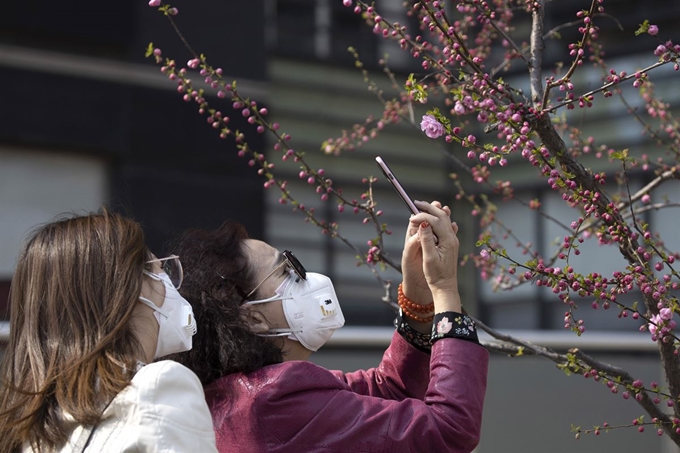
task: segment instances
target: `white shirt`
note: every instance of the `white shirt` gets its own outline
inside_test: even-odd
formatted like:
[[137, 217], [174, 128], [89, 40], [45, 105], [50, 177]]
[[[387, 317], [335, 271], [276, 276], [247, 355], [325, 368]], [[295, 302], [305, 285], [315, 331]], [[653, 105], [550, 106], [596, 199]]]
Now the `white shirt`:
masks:
[[[197, 376], [187, 368], [176, 362], [167, 360], [145, 365], [136, 373], [129, 386], [118, 394], [104, 412], [102, 422], [92, 429], [81, 425], [75, 427], [67, 444], [61, 449], [59, 453], [113, 453], [146, 452], [151, 453], [216, 452], [215, 438], [211, 416], [205, 400], [203, 389]], [[30, 452], [30, 448], [23, 451]]]

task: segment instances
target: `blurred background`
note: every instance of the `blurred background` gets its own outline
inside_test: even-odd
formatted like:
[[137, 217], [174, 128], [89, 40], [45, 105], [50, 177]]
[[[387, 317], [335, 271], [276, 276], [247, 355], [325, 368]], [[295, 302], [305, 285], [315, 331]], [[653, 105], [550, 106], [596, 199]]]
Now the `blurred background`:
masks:
[[[4, 5], [0, 20], [0, 224], [0, 350], [8, 328], [7, 295], [17, 254], [30, 229], [65, 213], [94, 211], [104, 205], [135, 218], [144, 226], [152, 251], [159, 256], [169, 253], [171, 240], [188, 227], [214, 228], [227, 219], [244, 223], [252, 236], [294, 251], [308, 269], [324, 273], [334, 280], [348, 323], [313, 360], [327, 367], [349, 370], [376, 365], [391, 336], [393, 311], [380, 301], [382, 289], [366, 266], [358, 266], [355, 251], [321, 233], [287, 205], [280, 205], [278, 191], [263, 189], [263, 181], [228, 141], [221, 141], [192, 104], [184, 103], [171, 83], [144, 54], [149, 41], [182, 64], [191, 57], [164, 17], [141, 0], [119, 0], [115, 2], [25, 0]], [[477, 233], [468, 207], [456, 204], [450, 173], [461, 171], [446, 149], [422, 137], [418, 127], [405, 123], [385, 129], [377, 139], [339, 157], [323, 155], [320, 143], [383, 111], [380, 102], [370, 93], [347, 48], [354, 46], [369, 72], [390, 94], [390, 86], [377, 63], [388, 52], [390, 68], [400, 76], [421, 71], [418, 61], [378, 36], [339, 0], [300, 0], [198, 1], [178, 0], [176, 21], [192, 47], [238, 82], [241, 92], [269, 108], [270, 118], [291, 135], [293, 148], [306, 151], [309, 163], [326, 169], [334, 184], [356, 199], [366, 188], [360, 178], [380, 175], [373, 158], [382, 155], [414, 199], [438, 199], [454, 207], [454, 218], [459, 222], [464, 252], [473, 252]], [[570, 425], [627, 424], [643, 413], [636, 403], [611, 394], [604, 386], [577, 376], [568, 377], [544, 359], [492, 356], [482, 441], [476, 452], [677, 452], [651, 428], [641, 434], [629, 429], [575, 440]], [[494, 328], [564, 351], [575, 345], [647, 382], [661, 379], [655, 345], [629, 321], [620, 321], [613, 313], [597, 312], [588, 320], [588, 332], [581, 339], [563, 329], [563, 308], [549, 293], [531, 285], [509, 294], [494, 293], [471, 266], [465, 267], [462, 291], [466, 309]], [[601, 21], [601, 39], [614, 68], [631, 71], [654, 61], [652, 42], [633, 37], [638, 24], [647, 18], [665, 33], [674, 31], [680, 17], [680, 3], [674, 0], [611, 0], [604, 4], [615, 19]], [[579, 126], [609, 145], [654, 151], [653, 145], [622, 106], [611, 103], [581, 113]], [[339, 213], [334, 202], [324, 203], [297, 174], [296, 165], [278, 163], [279, 174], [302, 203], [316, 207], [318, 216], [341, 223], [340, 233], [365, 252], [376, 231], [351, 212]], [[534, 241], [547, 251], [560, 232], [542, 217], [499, 200], [499, 212], [523, 241]], [[385, 253], [398, 262], [408, 213], [388, 184], [381, 180], [373, 193], [393, 234], [387, 239]], [[553, 217], [572, 220], [558, 196], [548, 192], [531, 170], [509, 166], [519, 197], [539, 200]], [[546, 29], [574, 19], [576, 10], [590, 6], [588, 1], [548, 2]], [[399, 0], [376, 0], [376, 7], [384, 18], [416, 27]], [[549, 41], [544, 60], [547, 68], [566, 58], [566, 42], [575, 42], [575, 30], [563, 29], [563, 41]], [[613, 268], [617, 254], [597, 253], [582, 263], [606, 275]], [[668, 101], [678, 100], [670, 70], [651, 77]], [[648, 215], [653, 228], [673, 233], [678, 211]], [[275, 153], [265, 137], [249, 133], [250, 148]], [[584, 69], [581, 81], [595, 88], [601, 77], [597, 71]], [[518, 65], [503, 78], [526, 87]], [[239, 115], [232, 116], [233, 129], [255, 132]], [[529, 21], [519, 20], [517, 33], [528, 33]], [[399, 274], [386, 269], [384, 276], [398, 282]], [[668, 196], [680, 195], [678, 187], [669, 187]], [[646, 181], [632, 177], [633, 188]]]

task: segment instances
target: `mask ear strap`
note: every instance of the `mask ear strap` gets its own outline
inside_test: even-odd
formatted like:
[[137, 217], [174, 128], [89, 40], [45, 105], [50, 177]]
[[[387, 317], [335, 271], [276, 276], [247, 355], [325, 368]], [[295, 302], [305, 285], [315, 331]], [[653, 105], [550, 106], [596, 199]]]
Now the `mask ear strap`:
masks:
[[139, 301], [153, 309], [155, 311], [163, 315], [166, 319], [170, 316], [163, 310], [151, 301], [150, 300], [143, 297], [144, 296], [139, 296]]
[[247, 301], [242, 304], [244, 305], [252, 305], [271, 302], [279, 300], [289, 299], [293, 297], [290, 295], [285, 295], [287, 286], [284, 287], [291, 277], [285, 279], [277, 289], [274, 295], [268, 298], [259, 300], [251, 301]]
[[285, 336], [289, 335], [293, 333], [297, 333], [302, 332], [302, 329], [278, 328], [273, 328], [275, 329], [271, 329], [265, 333], [259, 334], [258, 335], [258, 336], [269, 337], [276, 337]]
[[275, 294], [275, 295], [269, 298], [260, 300], [252, 301], [247, 301], [242, 305], [252, 305], [265, 303], [272, 302], [278, 300], [284, 299], [283, 295], [277, 294]]
[[149, 277], [153, 279], [158, 281], [162, 281], [163, 280], [161, 277], [154, 273], [144, 270], [143, 273]]

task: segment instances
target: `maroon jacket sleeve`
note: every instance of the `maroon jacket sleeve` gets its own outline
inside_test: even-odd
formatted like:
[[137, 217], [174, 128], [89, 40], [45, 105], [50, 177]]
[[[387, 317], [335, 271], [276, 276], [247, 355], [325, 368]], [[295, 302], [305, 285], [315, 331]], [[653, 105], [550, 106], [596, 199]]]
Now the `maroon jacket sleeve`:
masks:
[[340, 371], [330, 371], [348, 385], [352, 391], [359, 394], [400, 401], [406, 398], [424, 399], [430, 376], [430, 355], [418, 350], [407, 342], [400, 334], [395, 331], [392, 338], [390, 345], [384, 354], [380, 364], [375, 368], [347, 373]]
[[[313, 364], [301, 363], [277, 377], [277, 385], [261, 388], [252, 405], [261, 438], [268, 452], [314, 451], [327, 453], [350, 452], [382, 452], [399, 453], [422, 452], [445, 452], [470, 453], [479, 442], [489, 357], [487, 350], [475, 343], [446, 337], [436, 342], [432, 349], [429, 384], [423, 399], [408, 398], [396, 400], [356, 393], [351, 386], [337, 380], [337, 375]], [[386, 375], [379, 368], [375, 371], [366, 372], [370, 379], [348, 377], [346, 382], [365, 382], [358, 386], [373, 390], [377, 387], [374, 377]], [[409, 381], [405, 376], [396, 385], [396, 389]], [[401, 368], [400, 373], [408, 375], [410, 370]]]

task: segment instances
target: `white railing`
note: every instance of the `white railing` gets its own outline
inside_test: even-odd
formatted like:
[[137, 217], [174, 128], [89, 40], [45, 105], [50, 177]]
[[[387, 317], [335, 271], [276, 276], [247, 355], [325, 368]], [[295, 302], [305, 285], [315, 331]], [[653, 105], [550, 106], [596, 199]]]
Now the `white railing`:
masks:
[[[559, 350], [576, 347], [586, 350], [603, 350], [615, 352], [653, 352], [657, 350], [657, 344], [651, 341], [648, 334], [633, 332], [628, 333], [620, 332], [589, 332], [579, 337], [569, 331], [542, 331], [520, 330], [510, 330], [502, 332], [525, 341]], [[393, 327], [365, 327], [347, 326], [335, 332], [327, 344], [330, 348], [387, 347], [394, 331]], [[6, 343], [9, 337], [9, 322], [0, 321], [0, 343]], [[480, 333], [480, 340], [485, 341], [494, 341], [491, 337], [484, 333]]]
[[[650, 340], [649, 334], [638, 332], [588, 332], [579, 337], [569, 331], [505, 330], [503, 333], [528, 342], [560, 350], [576, 347], [586, 350], [603, 350], [615, 352], [652, 352], [657, 350], [657, 345]], [[328, 342], [327, 346], [340, 348], [347, 347], [384, 347], [388, 345], [394, 331], [392, 327], [361, 327], [349, 326], [336, 331]], [[480, 341], [495, 341], [488, 334], [480, 332]]]

